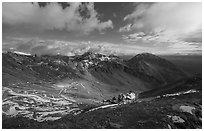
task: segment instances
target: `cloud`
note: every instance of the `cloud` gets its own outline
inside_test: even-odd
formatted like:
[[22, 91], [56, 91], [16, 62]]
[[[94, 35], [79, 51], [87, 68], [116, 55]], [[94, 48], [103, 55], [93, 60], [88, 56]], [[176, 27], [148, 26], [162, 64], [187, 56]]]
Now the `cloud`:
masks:
[[182, 38], [185, 42], [191, 42], [202, 43], [202, 29], [198, 30], [197, 30], [186, 35]]
[[161, 51], [160, 51], [155, 48], [144, 47], [130, 44], [122, 44], [116, 43], [118, 44], [108, 42], [94, 41], [69, 41], [49, 40], [44, 40], [36, 38], [31, 39], [25, 38], [24, 38], [7, 37], [4, 41], [4, 43], [2, 47], [3, 52], [7, 51], [11, 51], [13, 50], [28, 53], [40, 55], [56, 55], [58, 54], [71, 56], [69, 55], [80, 55], [88, 51], [104, 54], [108, 55], [112, 54], [119, 55], [134, 55], [140, 53], [146, 52], [155, 53], [161, 53]]
[[142, 4], [137, 6], [134, 12], [131, 13], [124, 17], [124, 20], [128, 20], [132, 22], [133, 22], [132, 28], [135, 29], [143, 29], [143, 31], [148, 32], [157, 32], [157, 30], [161, 28], [165, 30], [165, 33], [172, 33], [172, 34], [176, 32], [178, 34], [190, 32], [201, 28], [202, 22], [201, 20], [202, 16], [202, 12], [201, 3], [156, 3], [151, 5], [147, 4]]
[[166, 41], [170, 42], [169, 39], [164, 38], [166, 37], [161, 37], [157, 34], [149, 34], [151, 35], [146, 34], [143, 32], [137, 32], [139, 33], [135, 33], [127, 35], [123, 35], [122, 37], [125, 41], [131, 43], [131, 42], [135, 43], [133, 42], [138, 42], [139, 40], [144, 42], [150, 42], [155, 41], [164, 42], [168, 42]]
[[74, 31], [79, 32], [84, 34], [88, 34], [93, 31], [96, 30], [101, 31], [105, 30], [109, 28], [113, 28], [112, 20], [108, 20], [103, 22], [99, 20], [98, 15], [94, 8], [94, 4], [92, 3], [85, 3], [85, 4], [74, 2], [68, 4], [71, 5], [63, 9], [61, 5], [57, 3], [52, 3], [48, 4], [44, 7], [40, 7], [37, 3], [31, 4], [33, 3], [23, 3], [25, 2], [19, 3], [14, 3], [8, 2], [10, 3], [3, 2], [2, 7], [2, 20], [3, 24], [6, 24], [12, 26], [18, 26], [30, 28], [40, 30], [59, 30]]
[[164, 46], [166, 47], [162, 49], [160, 49], [164, 51], [163, 53], [173, 54], [178, 53], [182, 53], [186, 54], [187, 53], [191, 54], [192, 53], [197, 54], [201, 54], [202, 52], [202, 42], [200, 42], [200, 37], [198, 40], [195, 36], [195, 38], [191, 38], [184, 40], [168, 39], [168, 38], [157, 35], [148, 35], [143, 32], [138, 32], [140, 33], [135, 33], [127, 35], [123, 35], [122, 37], [124, 41], [125, 41], [128, 43], [138, 43], [142, 44], [139, 46], [146, 46], [144, 45], [154, 48], [158, 48], [158, 50], [160, 46]]
[[172, 43], [168, 46], [169, 48], [168, 52], [173, 53], [178, 53], [189, 54], [193, 53], [194, 54], [202, 54], [202, 48], [200, 44], [185, 42], [181, 41], [177, 41], [179, 42]]
[[[128, 23], [128, 24], [120, 28], [118, 32], [127, 32], [125, 33], [131, 32], [130, 34], [122, 35], [122, 37], [126, 42], [133, 43], [137, 43], [139, 42], [152, 44], [153, 43], [152, 47], [156, 48], [157, 44], [161, 43], [166, 44], [167, 50], [172, 50], [179, 51], [189, 50], [187, 51], [201, 49], [202, 37], [202, 29], [201, 31], [202, 23], [202, 3], [156, 3], [154, 4], [140, 4], [136, 6], [134, 11], [124, 17], [124, 21]], [[199, 44], [196, 47], [192, 46], [192, 42]], [[177, 49], [176, 45], [179, 46]], [[182, 48], [180, 50], [178, 48]]]
[[4, 52], [14, 50], [23, 52], [28, 53], [42, 55], [55, 55], [59, 54], [64, 55], [79, 55], [84, 53], [88, 51], [100, 53], [109, 54], [111, 53], [111, 51], [108, 47], [109, 42], [105, 44], [101, 42], [80, 41], [74, 42], [69, 41], [49, 40], [42, 40], [38, 38], [31, 38], [33, 39], [23, 38], [7, 37], [4, 41], [3, 48], [2, 48]]
[[139, 17], [139, 16], [143, 15], [150, 6], [149, 4], [140, 4], [138, 7], [136, 4], [136, 7], [134, 11], [130, 14], [126, 15], [123, 20], [126, 21], [124, 20], [133, 19], [138, 19]]
[[128, 32], [132, 30], [132, 24], [129, 24], [125, 26], [120, 28], [119, 31], [120, 32]]

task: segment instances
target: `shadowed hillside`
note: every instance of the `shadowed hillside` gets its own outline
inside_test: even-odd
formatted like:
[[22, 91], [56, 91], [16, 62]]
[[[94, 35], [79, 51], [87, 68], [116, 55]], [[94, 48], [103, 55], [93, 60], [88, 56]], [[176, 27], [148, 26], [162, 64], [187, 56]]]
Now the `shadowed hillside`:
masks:
[[[163, 104], [165, 101], [161, 96], [168, 94], [183, 93], [196, 93], [201, 92], [200, 85], [201, 78], [197, 77], [188, 78], [186, 74], [173, 64], [170, 62], [157, 56], [147, 53], [139, 54], [127, 61], [119, 57], [112, 55], [108, 56], [100, 54], [88, 52], [82, 55], [72, 56], [71, 57], [59, 55], [55, 56], [44, 55], [42, 56], [21, 54], [17, 53], [9, 52], [7, 53], [3, 53], [2, 74], [3, 78], [3, 101], [2, 105], [4, 122], [3, 125], [4, 128], [25, 128], [26, 125], [28, 128], [37, 128], [38, 123], [41, 128], [55, 128], [52, 126], [48, 126], [52, 121], [57, 122], [56, 128], [114, 128], [118, 126], [122, 128], [144, 128], [144, 126], [127, 123], [123, 120], [129, 120], [136, 119], [140, 122], [140, 118], [131, 118], [128, 114], [130, 110], [142, 113], [140, 109], [136, 109], [136, 106], [141, 106], [144, 110], [149, 109], [146, 104], [147, 100], [150, 107], [156, 103], [153, 100], [159, 96]], [[112, 122], [108, 119], [100, 118], [104, 115], [116, 119], [114, 115], [114, 108], [110, 108], [102, 103], [103, 100], [112, 98], [120, 93], [126, 93], [130, 90], [136, 93], [140, 93], [139, 99], [134, 102], [134, 104], [120, 105], [116, 104], [117, 114], [125, 113], [125, 115], [120, 118], [121, 123], [117, 125]], [[169, 125], [162, 125], [162, 123], [151, 127], [151, 122], [145, 122], [149, 128], [167, 128]], [[91, 122], [97, 114], [96, 123], [93, 123], [86, 127], [87, 123]], [[149, 114], [155, 112], [150, 112], [143, 116], [146, 117], [156, 117]], [[19, 127], [14, 124], [9, 124], [9, 122], [15, 123], [16, 119], [19, 119], [18, 123]], [[81, 122], [86, 118], [90, 118], [90, 121]], [[64, 120], [72, 124], [69, 126], [65, 124]], [[106, 108], [103, 110], [95, 110], [95, 108]], [[88, 116], [85, 112], [91, 110]], [[172, 128], [176, 128], [178, 127], [171, 124]], [[108, 121], [105, 123], [101, 123], [98, 121]], [[30, 121], [34, 124], [27, 125]], [[62, 122], [63, 123], [62, 127], [58, 124]], [[84, 123], [80, 125], [77, 121]], [[21, 125], [23, 121], [25, 125]], [[199, 99], [194, 100], [199, 102]], [[97, 115], [98, 113], [103, 115]]]

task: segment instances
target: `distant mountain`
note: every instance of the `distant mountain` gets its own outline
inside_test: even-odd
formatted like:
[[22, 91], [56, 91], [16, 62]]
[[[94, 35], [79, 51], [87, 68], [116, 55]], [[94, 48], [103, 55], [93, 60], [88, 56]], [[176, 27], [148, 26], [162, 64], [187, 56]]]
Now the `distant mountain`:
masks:
[[[146, 91], [152, 89], [157, 88], [164, 85], [175, 81], [185, 77], [185, 73], [180, 70], [174, 65], [166, 60], [154, 55], [146, 53], [147, 54], [139, 54], [127, 61], [117, 56], [112, 55], [108, 56], [100, 54], [89, 52], [84, 53], [83, 55], [71, 56], [70, 57], [58, 55], [54, 56], [44, 55], [40, 56], [34, 55], [25, 55], [21, 53], [7, 52], [9, 53], [3, 53], [3, 85], [8, 85], [12, 83], [21, 82], [46, 82], [57, 83], [68, 79], [73, 82], [78, 81], [84, 81], [87, 85], [86, 89], [82, 90], [88, 90], [100, 93], [101, 95], [108, 94], [124, 92], [131, 90], [138, 92]], [[79, 95], [82, 92], [78, 91]]]
[[184, 77], [186, 77], [186, 73], [185, 73], [176, 66], [170, 62], [164, 59], [152, 54], [146, 53], [142, 53], [144, 54], [139, 54], [127, 61], [127, 65], [131, 68], [138, 71], [139, 72], [145, 74], [149, 76], [151, 76], [159, 81], [164, 84], [167, 84], [175, 81], [180, 79]]

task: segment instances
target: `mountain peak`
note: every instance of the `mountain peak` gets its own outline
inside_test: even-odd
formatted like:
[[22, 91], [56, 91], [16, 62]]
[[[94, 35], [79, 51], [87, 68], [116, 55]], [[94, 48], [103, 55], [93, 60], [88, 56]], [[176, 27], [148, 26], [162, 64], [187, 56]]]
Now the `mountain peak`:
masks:
[[185, 73], [172, 63], [168, 61], [167, 60], [155, 55], [148, 53], [141, 53], [143, 54], [139, 54], [129, 60], [128, 59], [127, 65], [136, 70], [138, 70], [144, 74], [146, 74], [150, 76], [152, 76], [165, 83], [173, 82], [171, 81], [175, 79], [180, 79], [184, 77], [185, 77]]
[[81, 56], [86, 56], [96, 54], [93, 52], [88, 51], [86, 52]]
[[[155, 58], [159, 58], [159, 57], [153, 54], [149, 53], [140, 53], [142, 54], [137, 54], [135, 57], [138, 58], [140, 57], [145, 58], [150, 58], [148, 57]], [[133, 58], [134, 58], [134, 57], [133, 57]]]

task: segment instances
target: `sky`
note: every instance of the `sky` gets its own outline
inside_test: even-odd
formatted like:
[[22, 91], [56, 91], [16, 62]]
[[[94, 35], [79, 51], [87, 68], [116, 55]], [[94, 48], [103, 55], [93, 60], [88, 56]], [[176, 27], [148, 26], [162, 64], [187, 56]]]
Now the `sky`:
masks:
[[58, 54], [71, 56], [72, 55], [82, 54], [89, 51], [105, 54], [126, 55], [135, 55], [139, 53], [149, 52], [149, 53], [166, 55], [173, 54], [202, 54], [202, 3], [189, 3], [185, 2], [179, 3], [140, 3], [136, 2], [130, 3], [114, 2], [78, 3], [30, 3], [20, 2], [22, 3], [2, 2], [2, 51], [10, 51], [14, 50], [34, 54], [42, 55], [47, 54], [54, 55]]

